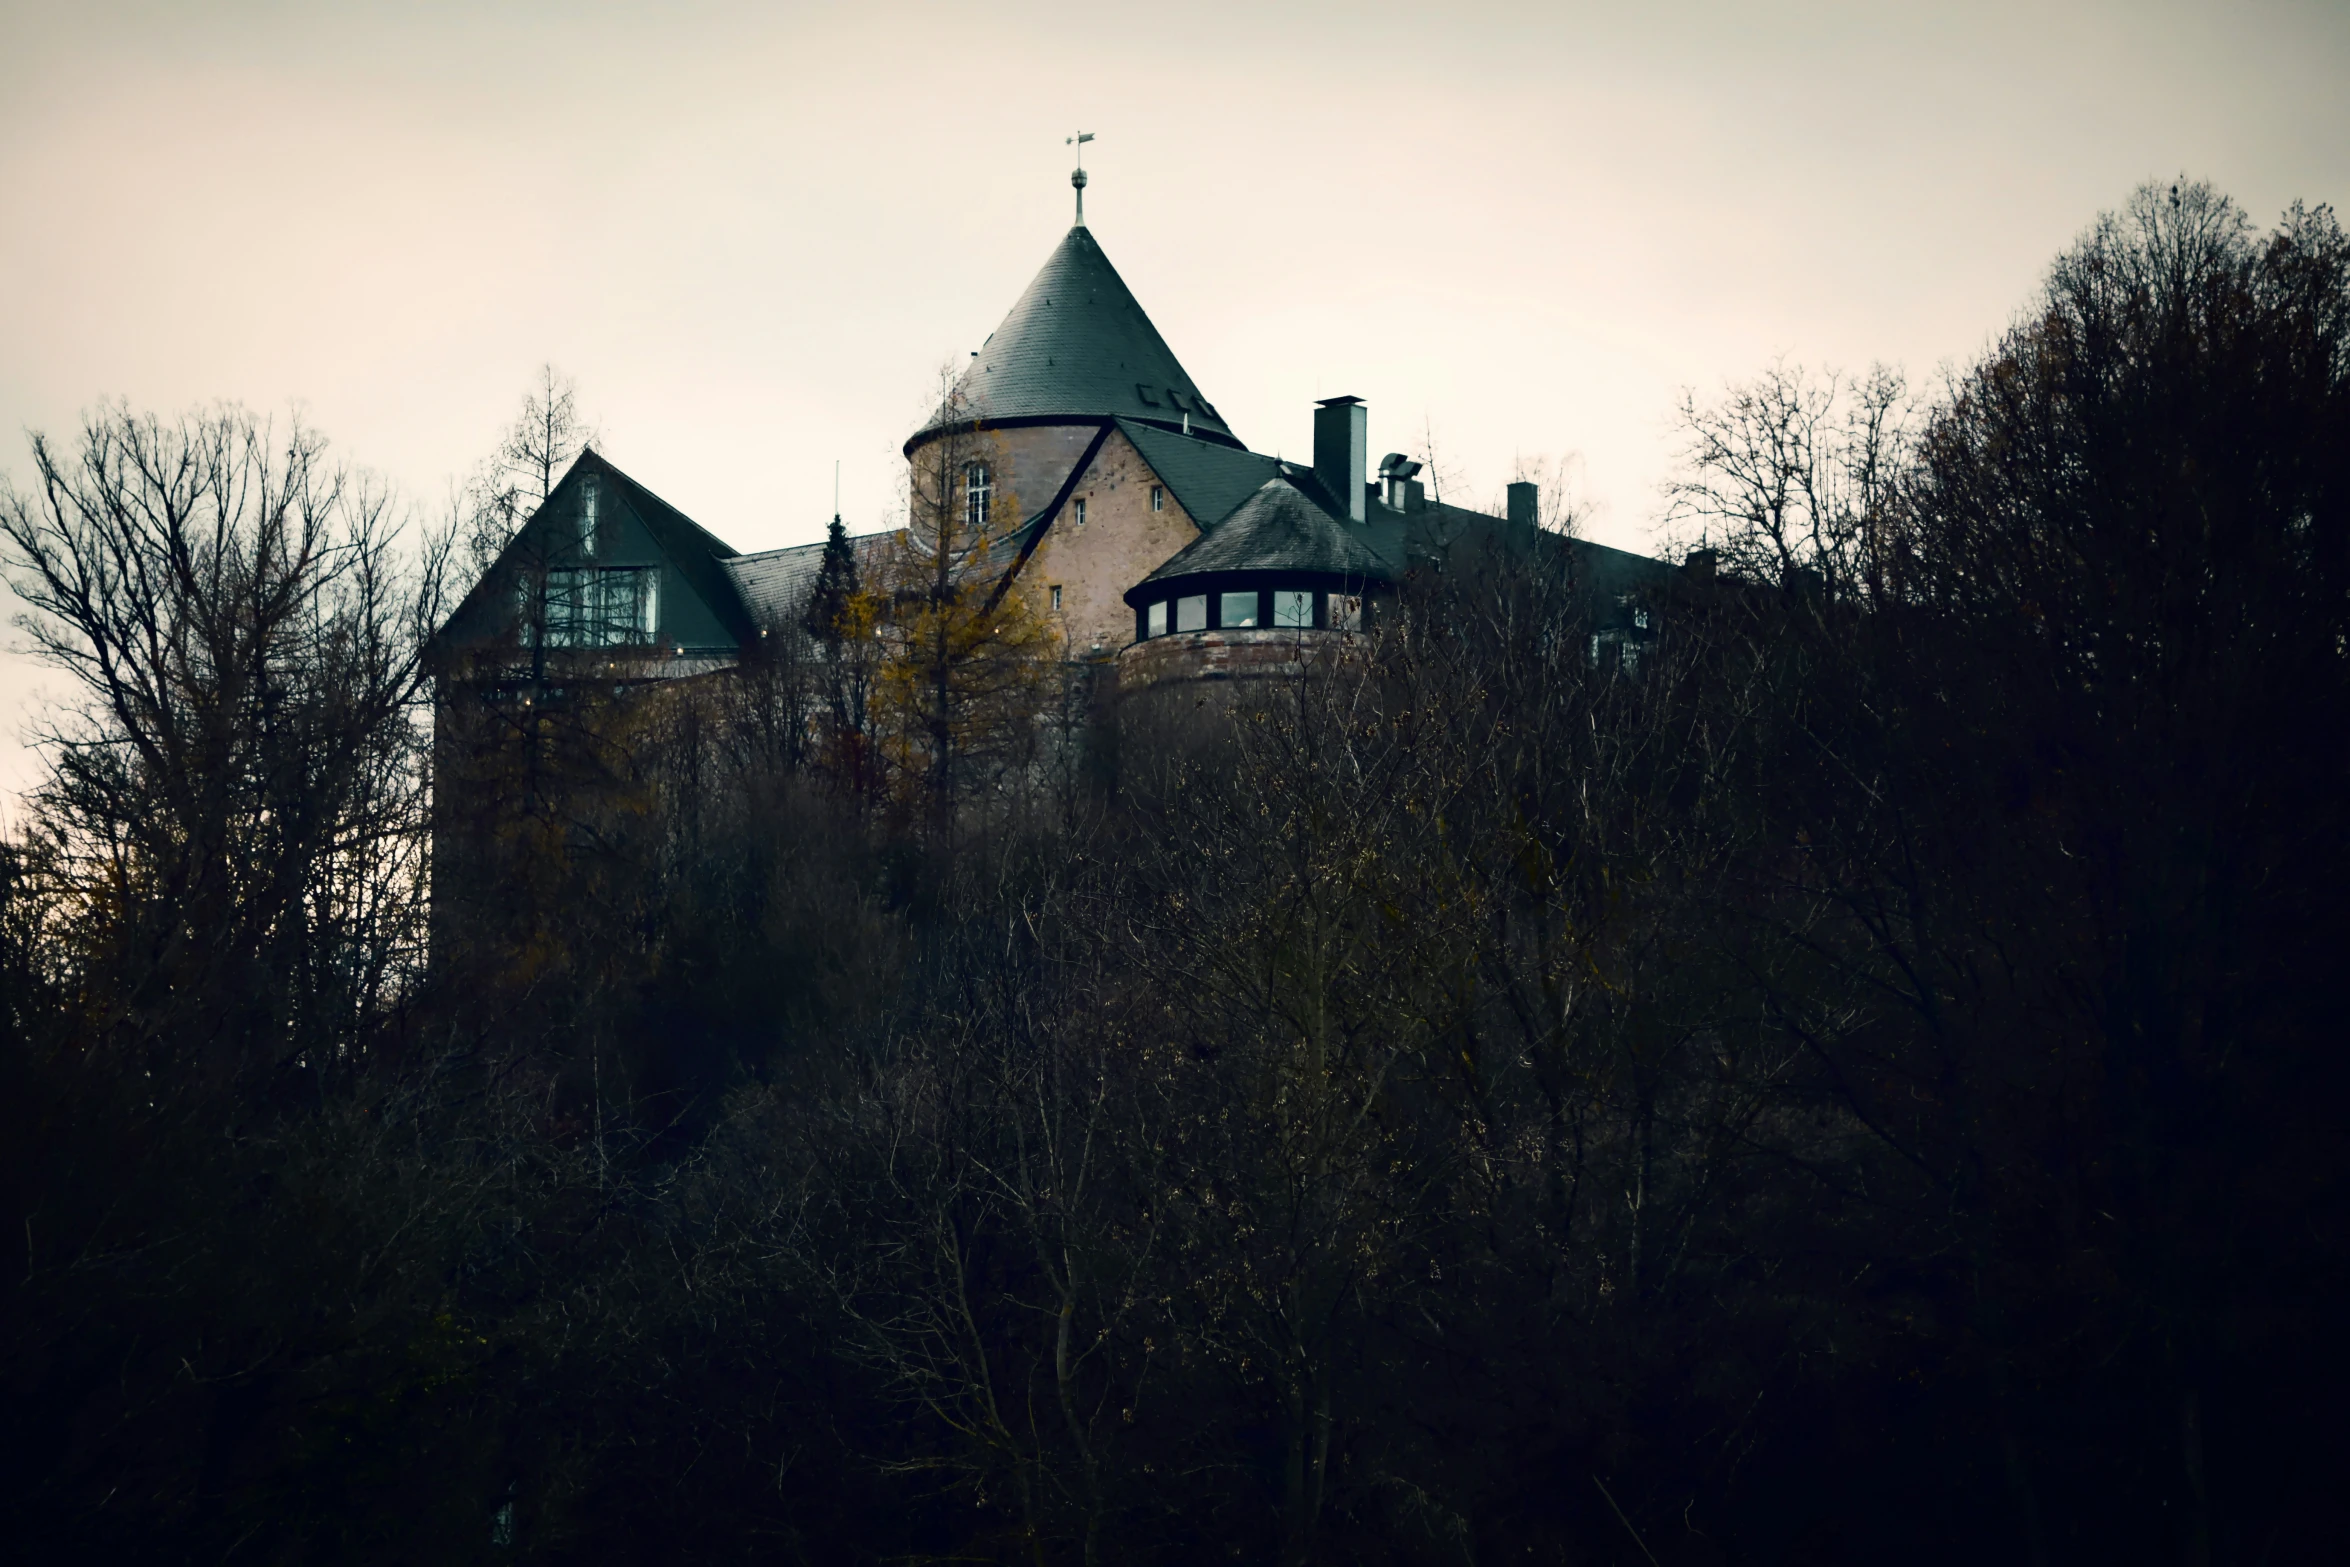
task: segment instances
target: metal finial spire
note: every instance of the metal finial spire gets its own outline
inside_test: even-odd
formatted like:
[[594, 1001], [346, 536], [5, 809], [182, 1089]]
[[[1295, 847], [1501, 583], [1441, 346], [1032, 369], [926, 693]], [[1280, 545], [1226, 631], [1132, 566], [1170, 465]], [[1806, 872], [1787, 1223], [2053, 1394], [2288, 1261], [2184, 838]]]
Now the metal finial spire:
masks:
[[1088, 179], [1082, 164], [1082, 146], [1095, 139], [1094, 133], [1079, 133], [1065, 140], [1065, 145], [1076, 145], [1078, 163], [1071, 176], [1071, 181], [1076, 193], [1076, 226], [1084, 226], [1083, 193]]

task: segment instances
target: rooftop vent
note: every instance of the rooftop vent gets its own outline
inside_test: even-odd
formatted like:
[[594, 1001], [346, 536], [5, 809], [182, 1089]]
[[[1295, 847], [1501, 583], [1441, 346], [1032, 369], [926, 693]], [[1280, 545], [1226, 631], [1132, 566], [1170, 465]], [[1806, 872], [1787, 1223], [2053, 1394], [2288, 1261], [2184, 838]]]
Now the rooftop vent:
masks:
[[1378, 471], [1381, 484], [1383, 504], [1391, 510], [1402, 512], [1415, 512], [1424, 509], [1424, 488], [1415, 476], [1422, 468], [1422, 463], [1408, 458], [1402, 453], [1389, 453], [1381, 460]]

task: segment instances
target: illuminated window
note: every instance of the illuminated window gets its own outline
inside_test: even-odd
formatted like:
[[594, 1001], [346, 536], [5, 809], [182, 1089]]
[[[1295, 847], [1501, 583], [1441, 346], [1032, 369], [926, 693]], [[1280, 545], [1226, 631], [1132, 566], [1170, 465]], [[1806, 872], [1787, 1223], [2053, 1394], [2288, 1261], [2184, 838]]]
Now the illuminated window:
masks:
[[1179, 598], [1176, 602], [1176, 631], [1205, 630], [1207, 618], [1207, 600], [1205, 594]]
[[1155, 512], [1164, 510], [1164, 486], [1155, 485], [1150, 488], [1150, 509]]
[[1165, 635], [1168, 630], [1168, 605], [1166, 601], [1159, 601], [1148, 606], [1146, 622], [1146, 637], [1156, 637]]
[[1221, 595], [1220, 612], [1220, 625], [1225, 628], [1243, 628], [1256, 626], [1259, 610], [1258, 595], [1254, 590], [1245, 592], [1227, 592]]
[[992, 498], [991, 472], [985, 463], [971, 463], [966, 468], [966, 495], [965, 520], [967, 528], [974, 530], [984, 529], [988, 524]]
[[1277, 627], [1303, 628], [1313, 626], [1312, 597], [1305, 591], [1278, 590], [1273, 593], [1273, 625]]

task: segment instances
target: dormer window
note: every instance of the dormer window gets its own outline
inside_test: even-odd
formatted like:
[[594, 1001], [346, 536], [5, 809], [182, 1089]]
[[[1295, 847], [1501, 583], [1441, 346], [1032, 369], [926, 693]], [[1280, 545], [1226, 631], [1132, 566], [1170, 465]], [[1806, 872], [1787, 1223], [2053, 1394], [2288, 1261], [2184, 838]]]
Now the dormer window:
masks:
[[990, 470], [985, 463], [970, 463], [966, 469], [965, 521], [967, 529], [982, 530], [988, 525], [992, 498], [992, 482]]
[[595, 476], [591, 475], [583, 480], [580, 522], [579, 549], [583, 556], [593, 558], [597, 551], [600, 511], [599, 485]]

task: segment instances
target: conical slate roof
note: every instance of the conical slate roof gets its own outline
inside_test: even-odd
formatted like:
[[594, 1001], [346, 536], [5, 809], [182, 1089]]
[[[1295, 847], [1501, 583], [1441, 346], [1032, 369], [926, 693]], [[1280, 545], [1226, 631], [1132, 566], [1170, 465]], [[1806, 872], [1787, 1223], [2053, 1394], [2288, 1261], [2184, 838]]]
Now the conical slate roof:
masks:
[[[1241, 446], [1186, 373], [1087, 228], [1073, 226], [958, 382], [954, 420], [977, 417], [995, 425], [1120, 417], [1178, 431], [1188, 426], [1194, 437]], [[909, 449], [949, 420], [944, 409], [906, 445]]]
[[1237, 572], [1313, 573], [1354, 579], [1391, 580], [1396, 572], [1366, 541], [1283, 476], [1270, 479], [1218, 525], [1172, 556], [1125, 596], [1136, 603], [1146, 587], [1180, 578]]

